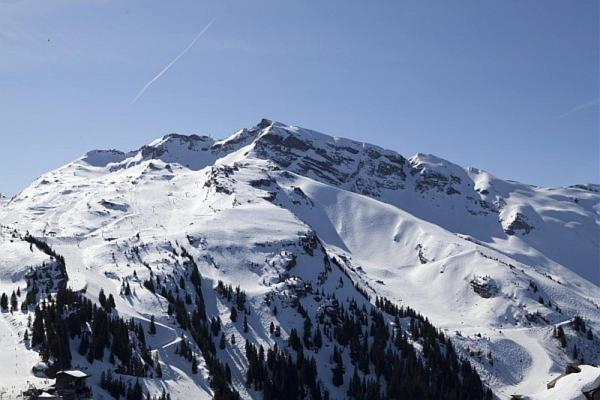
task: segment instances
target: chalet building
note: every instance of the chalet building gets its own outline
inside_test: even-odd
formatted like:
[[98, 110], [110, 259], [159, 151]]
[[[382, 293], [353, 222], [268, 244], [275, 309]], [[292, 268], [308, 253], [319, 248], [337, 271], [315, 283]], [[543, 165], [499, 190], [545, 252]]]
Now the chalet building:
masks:
[[[547, 385], [547, 389], [551, 389], [555, 387], [556, 383], [567, 375], [581, 372], [581, 367], [577, 364], [572, 363], [567, 365], [565, 369], [565, 373], [562, 374], [551, 381]], [[588, 390], [582, 393], [587, 400], [600, 400], [600, 384], [599, 386]]]
[[86, 379], [90, 376], [84, 372], [76, 370], [57, 371], [55, 378], [55, 383], [54, 387], [56, 394], [60, 396], [60, 398], [67, 400], [77, 400], [91, 398], [91, 389], [86, 385]]
[[599, 387], [583, 393], [588, 400], [600, 400], [600, 385]]
[[84, 372], [77, 370], [66, 370], [57, 372], [55, 376], [55, 383], [49, 387], [39, 388], [32, 386], [22, 393], [23, 398], [33, 400], [85, 400], [93, 398], [91, 389], [87, 386], [86, 379], [90, 376]]
[[577, 373], [581, 372], [581, 368], [577, 364], [573, 363], [568, 363], [565, 369], [565, 373], [564, 373], [547, 383], [547, 389], [551, 389], [555, 387], [556, 383], [565, 376], [573, 373]]

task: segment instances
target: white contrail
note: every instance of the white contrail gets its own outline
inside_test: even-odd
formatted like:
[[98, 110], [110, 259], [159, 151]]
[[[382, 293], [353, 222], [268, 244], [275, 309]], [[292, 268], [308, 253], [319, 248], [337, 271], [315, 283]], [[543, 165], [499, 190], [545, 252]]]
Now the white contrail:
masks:
[[559, 116], [559, 118], [563, 118], [567, 116], [569, 116], [582, 110], [598, 105], [598, 98], [595, 99], [578, 105], [570, 110]]
[[215, 21], [216, 17], [208, 23], [180, 53], [168, 64], [155, 76], [148, 82], [142, 88], [138, 93], [131, 103], [132, 104], [136, 102], [155, 81], [156, 81], [165, 73], [184, 55], [192, 48], [195, 43], [210, 27]]

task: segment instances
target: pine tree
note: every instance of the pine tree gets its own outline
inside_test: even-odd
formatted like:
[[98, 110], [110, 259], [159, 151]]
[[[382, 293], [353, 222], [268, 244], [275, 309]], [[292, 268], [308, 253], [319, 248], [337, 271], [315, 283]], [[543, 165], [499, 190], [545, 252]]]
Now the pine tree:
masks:
[[6, 294], [5, 293], [1, 293], [3, 294], [0, 297], [0, 308], [3, 310], [7, 310], [8, 308], [8, 298]]
[[191, 369], [193, 374], [196, 374], [198, 371], [198, 365], [196, 357], [194, 357], [192, 361]]
[[295, 350], [298, 351], [302, 348], [302, 344], [295, 328], [291, 328], [290, 334], [288, 338], [288, 345]]
[[307, 314], [304, 320], [303, 331], [303, 341], [306, 348], [310, 349], [312, 345], [311, 341], [312, 331], [312, 322], [310, 318], [309, 318]]
[[273, 335], [275, 328], [273, 321], [272, 320], [269, 327], [269, 331], [271, 335]]
[[78, 353], [83, 356], [83, 355], [87, 354], [89, 347], [88, 335], [86, 334], [84, 334], [81, 339], [80, 344], [78, 348]]
[[151, 315], [149, 327], [149, 334], [152, 335], [156, 334], [156, 328], [154, 315]]
[[131, 393], [131, 400], [143, 400], [143, 393], [142, 388], [139, 382], [139, 380], [136, 380], [136, 382], [133, 386]]
[[161, 378], [163, 377], [162, 367], [161, 367], [160, 363], [157, 358], [155, 362], [156, 368], [155, 366], [155, 371], [156, 377], [160, 379]]
[[111, 312], [111, 310], [116, 308], [116, 306], [114, 298], [112, 294], [113, 293], [109, 294], [106, 304], [107, 306], [107, 312]]
[[243, 330], [246, 334], [247, 333], [249, 329], [248, 327], [248, 323], [246, 315], [244, 315], [243, 326]]
[[316, 348], [319, 349], [322, 347], [322, 335], [319, 327], [318, 325], [313, 338], [313, 343]]
[[337, 387], [341, 386], [343, 383], [344, 371], [345, 373], [343, 362], [341, 355], [338, 351], [337, 346], [334, 346], [333, 359], [335, 364], [332, 370], [333, 375], [332, 378], [332, 383]]
[[566, 347], [567, 341], [566, 342], [566, 337], [563, 329], [562, 326], [559, 326], [557, 330], [557, 337], [560, 343], [561, 347]]
[[232, 376], [231, 371], [229, 366], [226, 362], [225, 365], [225, 373], [226, 381], [231, 384], [232, 378]]
[[99, 302], [102, 307], [106, 309], [106, 296], [103, 289], [101, 289], [99, 293]]
[[232, 305], [230, 312], [230, 319], [232, 322], [236, 322], [237, 318], [237, 309], [233, 306]]
[[219, 348], [222, 350], [225, 349], [226, 345], [226, 341], [224, 333], [222, 333], [221, 336], [219, 344]]
[[492, 365], [493, 365], [493, 357], [491, 349], [487, 354], [487, 358], [489, 363]]
[[16, 293], [13, 291], [11, 295], [11, 310], [16, 311], [18, 308], [18, 303]]
[[39, 307], [36, 307], [34, 319], [32, 327], [32, 332], [31, 345], [36, 346], [43, 343], [45, 336], [43, 319], [41, 311]]
[[362, 386], [360, 377], [359, 377], [357, 369], [355, 367], [353, 375], [351, 378], [347, 392], [348, 396], [352, 398], [358, 399], [362, 397]]

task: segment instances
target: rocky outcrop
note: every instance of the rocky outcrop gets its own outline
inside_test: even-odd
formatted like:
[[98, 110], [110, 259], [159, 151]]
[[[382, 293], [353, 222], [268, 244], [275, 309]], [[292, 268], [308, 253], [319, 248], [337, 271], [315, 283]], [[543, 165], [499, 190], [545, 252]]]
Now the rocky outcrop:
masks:
[[475, 293], [476, 293], [483, 298], [490, 298], [495, 296], [499, 292], [499, 288], [496, 282], [490, 277], [486, 275], [487, 276], [476, 276], [469, 282]]

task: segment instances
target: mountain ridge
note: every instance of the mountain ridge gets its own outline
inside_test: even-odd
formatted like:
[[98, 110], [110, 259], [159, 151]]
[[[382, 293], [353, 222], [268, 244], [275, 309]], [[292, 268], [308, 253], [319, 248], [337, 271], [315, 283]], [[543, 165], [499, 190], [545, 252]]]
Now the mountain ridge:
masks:
[[[387, 150], [378, 146], [349, 139], [332, 137], [318, 132], [264, 119], [253, 128], [243, 129], [224, 139], [215, 140], [205, 136], [172, 134], [166, 135], [139, 149], [129, 152], [119, 152], [111, 164], [110, 170], [123, 168], [153, 159], [171, 163], [177, 163], [194, 170], [202, 169], [248, 145], [247, 151], [251, 156], [272, 161], [279, 166], [326, 183], [379, 199], [402, 208], [423, 219], [439, 224], [456, 233], [467, 234], [489, 242], [493, 237], [519, 236], [535, 248], [542, 246], [540, 250], [558, 263], [572, 265], [574, 270], [596, 284], [600, 282], [600, 272], [554, 247], [544, 247], [537, 235], [535, 228], [543, 225], [544, 215], [527, 203], [527, 198], [540, 197], [540, 203], [560, 200], [561, 206], [574, 215], [586, 215], [576, 223], [587, 225], [583, 228], [591, 237], [596, 229], [594, 220], [599, 212], [593, 208], [599, 198], [594, 185], [573, 185], [569, 187], [546, 188], [500, 179], [485, 171], [473, 167], [466, 168], [433, 155], [418, 153], [408, 159], [393, 150]], [[548, 224], [546, 228], [554, 241], [566, 233], [568, 241], [578, 241], [577, 232]], [[590, 245], [578, 249], [576, 253], [585, 253], [587, 259], [599, 259], [598, 250], [599, 244], [597, 240]], [[474, 231], [472, 226], [465, 226], [463, 221], [480, 215], [478, 223], [490, 226], [483, 232]], [[423, 196], [438, 197], [432, 205], [423, 207]], [[556, 210], [544, 210], [547, 220], [551, 221]], [[505, 204], [510, 197], [520, 199], [514, 204]], [[88, 155], [79, 160], [92, 162]], [[465, 211], [456, 212], [459, 207]], [[108, 151], [109, 156], [115, 151]]]
[[[114, 149], [96, 149], [89, 151], [78, 159], [83, 160], [96, 154], [114, 154], [122, 156], [133, 156], [145, 148], [158, 147], [174, 139], [189, 143], [194, 142], [210, 143], [209, 147], [204, 146], [204, 150], [221, 148], [228, 144], [234, 144], [255, 140], [260, 135], [260, 131], [270, 127], [291, 128], [295, 136], [306, 137], [317, 134], [322, 139], [328, 139], [333, 142], [346, 142], [381, 150], [387, 153], [393, 153], [407, 160], [413, 159], [417, 163], [424, 158], [440, 164], [447, 164], [478, 173], [492, 174], [488, 171], [472, 166], [463, 167], [446, 159], [430, 153], [417, 152], [412, 157], [407, 157], [395, 150], [385, 148], [371, 143], [343, 137], [329, 135], [316, 131], [292, 125], [288, 125], [280, 121], [263, 118], [258, 124], [251, 128], [244, 128], [220, 139], [214, 139], [210, 136], [194, 134], [171, 133], [166, 134], [135, 150], [126, 151]], [[536, 188], [557, 189], [573, 188], [595, 192], [600, 191], [600, 184], [592, 183], [574, 183], [567, 186], [543, 186], [507, 179], [501, 179], [508, 182], [525, 185]]]
[[[218, 318], [227, 343], [215, 353], [220, 362], [232, 366], [232, 386], [244, 398], [261, 398], [260, 392], [245, 383], [253, 351], [243, 347], [245, 339], [269, 349], [275, 344], [285, 350], [293, 328], [299, 333], [320, 330], [325, 347], [319, 351], [306, 340], [305, 354], [316, 359], [317, 376], [332, 398], [346, 398], [354, 367], [362, 366], [358, 378], [374, 379], [375, 360], [367, 361], [368, 374], [347, 343], [337, 335], [335, 319], [345, 315], [341, 310], [354, 310], [361, 319], [361, 307], [387, 310], [384, 319], [391, 338], [399, 325], [422, 358], [423, 338], [400, 307], [421, 313], [452, 343], [458, 356], [469, 360], [485, 384], [501, 399], [516, 393], [546, 398], [544, 382], [560, 372], [565, 363], [574, 361], [599, 362], [598, 342], [600, 298], [591, 265], [597, 260], [598, 194], [583, 187], [550, 189], [504, 181], [478, 169], [464, 168], [434, 156], [418, 155], [407, 159], [393, 151], [347, 139], [338, 139], [313, 131], [265, 120], [253, 128], [243, 129], [220, 141], [200, 136], [166, 135], [133, 152], [95, 151], [42, 176], [0, 208], [0, 223], [44, 241], [65, 259], [69, 288], [95, 303], [102, 293], [113, 296], [118, 316], [145, 324], [155, 314], [161, 337], [149, 338], [159, 364], [170, 371], [167, 378], [141, 377], [145, 390], [158, 395], [163, 387], [175, 394], [207, 398], [216, 394], [209, 384], [221, 368], [198, 348], [192, 349], [200, 374], [194, 374], [173, 352], [178, 336], [195, 343], [182, 310], [194, 307], [179, 305], [180, 314], [172, 314], [177, 301], [198, 290], [198, 277], [192, 278], [189, 272], [198, 269], [207, 317]], [[231, 302], [223, 285], [240, 286], [247, 303], [237, 311], [249, 321], [231, 320]], [[73, 361], [97, 374], [111, 366], [105, 358], [90, 363], [77, 355], [78, 334], [74, 335]], [[330, 382], [339, 362], [346, 366], [341, 387]], [[376, 340], [361, 328], [356, 334], [370, 348]], [[14, 288], [21, 278], [7, 276], [4, 288]], [[281, 338], [268, 331], [272, 322], [281, 328]], [[339, 345], [342, 362], [331, 351]], [[377, 317], [366, 326], [380, 326]], [[403, 315], [398, 326], [393, 316]]]

